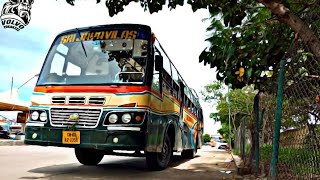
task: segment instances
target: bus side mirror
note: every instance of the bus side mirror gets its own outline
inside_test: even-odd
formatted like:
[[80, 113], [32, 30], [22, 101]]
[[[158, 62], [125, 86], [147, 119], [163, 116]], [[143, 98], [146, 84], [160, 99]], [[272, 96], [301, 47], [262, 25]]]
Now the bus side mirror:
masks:
[[161, 71], [163, 67], [163, 57], [160, 55], [155, 55], [155, 70], [161, 72]]

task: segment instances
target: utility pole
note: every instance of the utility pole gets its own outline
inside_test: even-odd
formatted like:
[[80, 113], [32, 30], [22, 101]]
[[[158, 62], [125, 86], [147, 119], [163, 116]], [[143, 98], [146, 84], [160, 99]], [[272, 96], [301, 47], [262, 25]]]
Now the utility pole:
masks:
[[12, 99], [12, 95], [13, 83], [13, 76], [12, 78], [10, 92], [10, 99]]
[[229, 139], [230, 151], [232, 151], [231, 138], [231, 111], [230, 102], [231, 104], [230, 99], [229, 93], [230, 91], [230, 85], [228, 85], [227, 101], [228, 105], [229, 115]]

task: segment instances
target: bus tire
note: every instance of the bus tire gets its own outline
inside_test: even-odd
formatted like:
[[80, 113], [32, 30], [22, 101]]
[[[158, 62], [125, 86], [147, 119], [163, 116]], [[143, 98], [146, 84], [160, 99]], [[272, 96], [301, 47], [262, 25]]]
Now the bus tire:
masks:
[[94, 149], [76, 148], [75, 149], [75, 154], [77, 159], [81, 164], [86, 165], [97, 165], [102, 159], [104, 155], [101, 151]]
[[193, 159], [195, 157], [196, 151], [197, 150], [191, 149], [186, 149], [188, 150], [183, 150], [181, 153], [182, 158], [189, 159]]
[[167, 135], [166, 135], [164, 140], [162, 152], [158, 153], [152, 152], [147, 152], [146, 154], [146, 158], [147, 166], [149, 170], [155, 170], [159, 171], [160, 170], [164, 170], [168, 165], [171, 159], [173, 153], [172, 149], [172, 145], [170, 139], [171, 138]]

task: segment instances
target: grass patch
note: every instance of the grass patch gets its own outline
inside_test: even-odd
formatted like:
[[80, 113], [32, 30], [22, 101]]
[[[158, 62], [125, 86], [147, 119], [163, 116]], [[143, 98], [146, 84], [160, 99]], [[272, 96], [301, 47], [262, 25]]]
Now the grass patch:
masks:
[[[320, 152], [319, 150], [302, 148], [289, 148], [285, 147], [279, 149], [278, 161], [278, 165], [282, 167], [278, 169], [279, 172], [288, 170], [292, 172], [296, 175], [302, 176], [308, 174], [319, 174], [320, 176]], [[272, 145], [264, 145], [260, 147], [260, 157], [263, 162], [271, 163], [272, 153]], [[285, 169], [282, 168], [287, 168]]]
[[232, 149], [233, 154], [236, 155], [240, 155], [240, 153], [238, 149]]

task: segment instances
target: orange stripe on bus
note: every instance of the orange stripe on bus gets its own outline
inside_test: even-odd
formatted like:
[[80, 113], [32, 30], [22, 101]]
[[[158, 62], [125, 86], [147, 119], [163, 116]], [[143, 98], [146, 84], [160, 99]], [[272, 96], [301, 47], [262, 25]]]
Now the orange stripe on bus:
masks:
[[40, 105], [41, 104], [31, 101], [31, 105], [36, 106]]
[[115, 93], [121, 93], [140, 92], [150, 90], [150, 87], [146, 86], [37, 86], [34, 88], [34, 92], [51, 93], [71, 92], [96, 92]]
[[151, 89], [151, 93], [161, 99], [162, 99], [162, 95], [158, 92], [153, 89]]
[[196, 119], [197, 121], [198, 119], [190, 110], [185, 107], [183, 109], [190, 114], [190, 116]]

